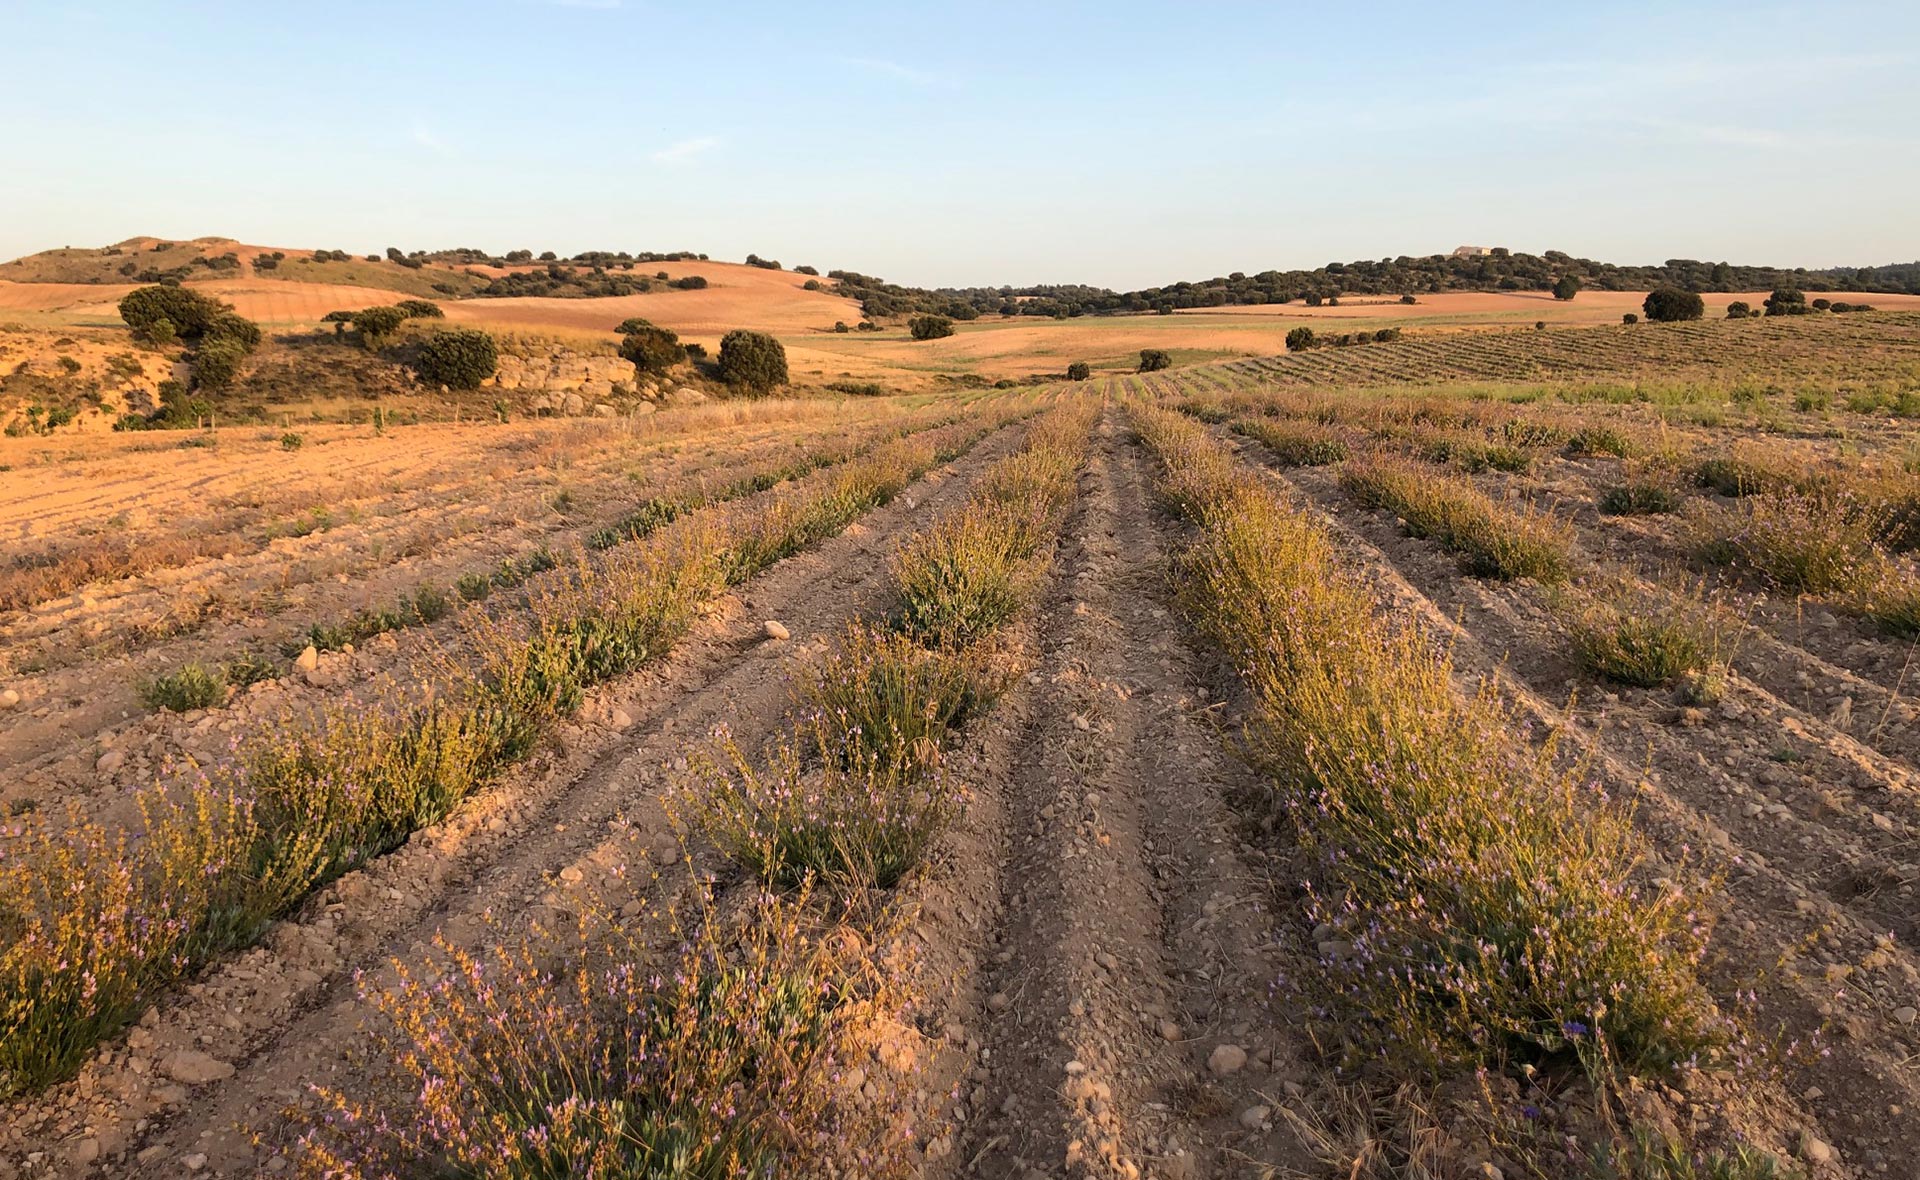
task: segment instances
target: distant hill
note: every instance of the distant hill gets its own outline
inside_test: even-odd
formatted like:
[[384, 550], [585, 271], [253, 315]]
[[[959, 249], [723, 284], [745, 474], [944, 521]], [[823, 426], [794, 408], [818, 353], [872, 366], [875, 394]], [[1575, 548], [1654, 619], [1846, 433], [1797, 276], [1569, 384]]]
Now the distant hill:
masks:
[[1756, 291], [1786, 286], [1804, 290], [1920, 294], [1920, 261], [1873, 267], [1808, 270], [1672, 259], [1659, 266], [1619, 266], [1551, 251], [1539, 256], [1497, 249], [1485, 255], [1463, 257], [1450, 254], [1330, 263], [1317, 269], [1242, 273], [1127, 292], [1075, 285], [980, 288], [911, 289], [851, 271], [830, 271], [840, 293], [858, 300], [868, 316], [879, 317], [931, 311], [968, 319], [981, 314], [1051, 316], [1164, 311], [1237, 305], [1283, 304], [1299, 299], [1325, 299], [1348, 295], [1418, 295], [1454, 291], [1549, 291], [1560, 277], [1573, 274], [1588, 288], [1641, 291], [1666, 284], [1700, 292]]
[[697, 252], [588, 252], [564, 259], [523, 249], [498, 256], [472, 249], [403, 252], [395, 246], [378, 255], [357, 255], [334, 249], [288, 249], [250, 245], [229, 238], [207, 237], [184, 241], [137, 237], [107, 247], [54, 249], [0, 265], [0, 281], [98, 285], [194, 282], [241, 278], [329, 284], [394, 291], [403, 295], [442, 299], [505, 297], [622, 297], [664, 288], [673, 281], [659, 276], [658, 264], [708, 260]]
[[[1538, 256], [1496, 248], [1482, 255], [1445, 254], [1335, 262], [1310, 270], [1244, 272], [1127, 292], [1074, 284], [931, 289], [902, 286], [853, 271], [832, 270], [819, 284], [858, 305], [873, 320], [931, 311], [967, 320], [985, 314], [1055, 317], [1320, 301], [1346, 295], [1413, 295], [1458, 291], [1544, 291], [1569, 274], [1589, 288], [1632, 292], [1668, 284], [1699, 292], [1748, 292], [1786, 286], [1807, 290], [1920, 295], [1920, 261], [1871, 267], [1781, 268], [1672, 258], [1658, 266], [1620, 266], [1552, 251]], [[330, 249], [284, 249], [249, 245], [217, 236], [178, 242], [140, 236], [108, 247], [53, 249], [0, 265], [0, 279], [21, 283], [103, 285], [248, 279], [353, 287], [442, 300], [501, 298], [621, 298], [702, 286], [705, 277], [689, 273], [685, 264], [698, 262], [737, 271], [777, 272], [798, 286], [816, 273], [810, 268], [786, 269], [753, 255], [743, 264], [716, 263], [696, 252], [585, 252], [565, 258], [521, 249], [498, 255], [470, 248], [357, 255]]]

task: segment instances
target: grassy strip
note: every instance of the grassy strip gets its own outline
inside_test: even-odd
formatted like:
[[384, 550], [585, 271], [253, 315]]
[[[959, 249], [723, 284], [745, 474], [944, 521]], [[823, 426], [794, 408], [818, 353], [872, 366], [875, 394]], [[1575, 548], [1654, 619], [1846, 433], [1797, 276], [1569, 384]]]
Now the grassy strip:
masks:
[[1349, 449], [1343, 438], [1330, 427], [1316, 423], [1287, 423], [1265, 418], [1243, 418], [1232, 421], [1231, 428], [1235, 433], [1252, 438], [1265, 445], [1281, 465], [1291, 467], [1323, 466], [1343, 461], [1348, 457]]
[[954, 728], [989, 705], [998, 690], [984, 654], [991, 637], [1031, 601], [1047, 559], [1046, 547], [1064, 520], [1086, 450], [1092, 408], [1068, 405], [1035, 423], [1027, 450], [1000, 462], [982, 478], [969, 503], [900, 549], [893, 558], [890, 627], [883, 631], [855, 626], [840, 655], [815, 669], [799, 690], [805, 712], [795, 735], [758, 761], [724, 738], [718, 757], [695, 758], [670, 797], [672, 811], [759, 878], [782, 886], [813, 878], [888, 888], [913, 869], [959, 808], [959, 800], [940, 772], [939, 749]]
[[1920, 572], [1910, 556], [1895, 555], [1883, 541], [1900, 531], [1885, 500], [1861, 498], [1848, 492], [1824, 493], [1773, 492], [1743, 497], [1733, 509], [1706, 509], [1693, 519], [1697, 553], [1708, 563], [1737, 566], [1754, 572], [1779, 591], [1816, 596], [1866, 617], [1891, 636], [1904, 639], [1920, 638]]
[[1570, 570], [1571, 529], [1563, 522], [1524, 503], [1495, 501], [1464, 480], [1444, 478], [1388, 458], [1350, 464], [1341, 472], [1341, 484], [1363, 507], [1389, 509], [1405, 521], [1413, 535], [1432, 538], [1461, 557], [1470, 573], [1502, 579], [1531, 578], [1550, 583], [1565, 580]]
[[[938, 749], [955, 727], [992, 701], [982, 647], [923, 646], [903, 632], [854, 626], [841, 653], [812, 671], [799, 692], [808, 712], [768, 758], [751, 758], [732, 742], [693, 763], [669, 794], [669, 808], [763, 882], [799, 892], [783, 900], [759, 897], [722, 938], [713, 919], [662, 966], [639, 941], [589, 940], [563, 960], [592, 964], [553, 975], [542, 967], [551, 950], [479, 960], [457, 954], [444, 983], [419, 982], [403, 970], [402, 986], [378, 1000], [394, 1026], [391, 1050], [412, 1101], [392, 1105], [329, 1094], [332, 1117], [306, 1139], [306, 1174], [369, 1180], [430, 1168], [497, 1178], [570, 1175], [725, 1177], [786, 1174], [892, 1177], [912, 1174], [910, 1114], [900, 1091], [872, 1104], [850, 1095], [843, 1078], [884, 1046], [875, 1034], [904, 1004], [868, 947], [892, 939], [892, 932], [821, 923], [807, 907], [813, 881], [887, 889], [913, 871], [961, 802], [939, 772]], [[984, 529], [1018, 529], [1036, 554], [1064, 517], [1085, 443], [1087, 414], [1058, 410], [1035, 425], [1029, 450], [995, 466], [957, 517]], [[1015, 501], [1044, 513], [1038, 522], [1015, 522], [1002, 509]], [[912, 563], [917, 544], [902, 551], [896, 572]]]
[[277, 728], [242, 744], [236, 766], [192, 782], [156, 786], [142, 793], [140, 838], [109, 831], [73, 810], [63, 826], [34, 817], [0, 863], [0, 1094], [27, 1091], [72, 1072], [100, 1038], [122, 1026], [160, 992], [223, 950], [246, 944], [314, 888], [396, 846], [530, 751], [556, 718], [576, 708], [586, 687], [633, 670], [667, 651], [720, 588], [834, 532], [895, 495], [947, 453], [973, 444], [987, 429], [967, 427], [944, 453], [926, 438], [894, 440], [815, 487], [798, 488], [758, 512], [716, 522], [697, 520], [597, 566], [586, 565], [533, 600], [528, 619], [483, 618], [472, 625], [482, 662], [418, 693], [426, 701], [401, 715], [347, 707], [308, 727]]
[[[855, 444], [831, 444], [801, 458], [771, 465], [712, 490], [696, 490], [673, 497], [653, 497], [618, 523], [588, 535], [586, 548], [599, 551], [642, 538], [695, 511], [741, 499], [863, 455], [884, 441], [954, 424], [950, 418], [927, 425], [885, 432], [879, 441]], [[338, 623], [314, 623], [306, 634], [281, 647], [283, 655], [292, 658], [309, 645], [320, 651], [337, 651], [381, 634], [437, 623], [455, 611], [457, 602], [436, 584], [424, 583], [390, 609], [360, 609]], [[213, 707], [225, 701], [227, 684], [241, 687], [279, 674], [256, 656], [230, 662], [223, 677], [191, 663], [171, 674], [140, 684], [141, 701], [147, 708], [177, 711]], [[536, 575], [558, 568], [559, 560], [544, 545], [525, 557], [507, 559], [489, 572], [470, 572], [459, 576], [454, 589], [462, 602], [484, 602], [495, 590], [517, 587]], [[219, 682], [211, 686], [202, 679], [211, 675]]]
[[1340, 568], [1330, 536], [1274, 489], [1235, 466], [1222, 445], [1176, 414], [1136, 408], [1139, 432], [1167, 466], [1162, 487], [1200, 528], [1180, 567], [1182, 599], [1194, 622], [1235, 660], [1254, 700], [1246, 735], [1302, 842], [1321, 862], [1312, 916], [1335, 932], [1323, 941], [1334, 1001], [1350, 1018], [1342, 1030], [1362, 1049], [1425, 1067], [1582, 1058], [1595, 1043], [1634, 1067], [1657, 1068], [1684, 1061], [1721, 1038], [1720, 1020], [1695, 976], [1704, 951], [1703, 923], [1687, 885], [1641, 883], [1647, 853], [1625, 809], [1511, 740], [1519, 722], [1491, 690], [1468, 698], [1454, 692], [1450, 662], [1420, 628], [1385, 622], [1361, 583]]

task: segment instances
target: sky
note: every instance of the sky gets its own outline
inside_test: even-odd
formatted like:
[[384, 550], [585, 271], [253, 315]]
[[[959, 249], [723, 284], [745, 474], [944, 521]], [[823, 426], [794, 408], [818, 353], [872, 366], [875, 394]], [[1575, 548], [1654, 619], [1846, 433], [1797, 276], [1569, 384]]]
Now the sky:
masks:
[[325, 5], [278, 0], [0, 0], [0, 259], [60, 245], [99, 246], [134, 236], [226, 236], [261, 245], [349, 249], [693, 250], [732, 260], [748, 253], [928, 286], [1081, 282], [1119, 288], [1490, 244], [1639, 264], [1681, 257], [1786, 266], [1868, 265], [1920, 258], [1920, 3], [1631, 0], [1492, 3], [1093, 2], [847, 3], [614, 0], [333, 0]]

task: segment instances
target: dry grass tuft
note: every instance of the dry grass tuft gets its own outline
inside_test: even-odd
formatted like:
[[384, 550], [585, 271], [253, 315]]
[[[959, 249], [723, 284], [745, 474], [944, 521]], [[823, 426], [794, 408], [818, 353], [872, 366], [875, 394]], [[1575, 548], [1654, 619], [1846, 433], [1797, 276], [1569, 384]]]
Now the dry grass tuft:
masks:
[[1415, 536], [1430, 537], [1461, 556], [1468, 572], [1503, 579], [1530, 578], [1549, 583], [1563, 581], [1570, 572], [1572, 531], [1565, 522], [1520, 500], [1494, 501], [1465, 480], [1444, 478], [1395, 460], [1379, 459], [1347, 465], [1340, 482], [1364, 507], [1388, 509], [1400, 517]]

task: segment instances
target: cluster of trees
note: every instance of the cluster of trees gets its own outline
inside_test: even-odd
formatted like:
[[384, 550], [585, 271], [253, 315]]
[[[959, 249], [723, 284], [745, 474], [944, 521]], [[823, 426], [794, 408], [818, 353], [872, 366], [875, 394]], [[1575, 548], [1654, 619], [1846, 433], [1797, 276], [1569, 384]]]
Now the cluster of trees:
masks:
[[[713, 374], [739, 394], [761, 396], [790, 381], [784, 345], [770, 335], [737, 328], [723, 336]], [[616, 329], [622, 335], [619, 354], [635, 367], [636, 374], [647, 377], [663, 377], [682, 364], [703, 362], [707, 350], [697, 343], [682, 343], [674, 332], [636, 316], [622, 322]]]
[[410, 319], [444, 319], [444, 312], [438, 305], [426, 300], [410, 299], [391, 305], [377, 306], [354, 310], [336, 310], [321, 318], [323, 322], [336, 324], [336, 334], [342, 333], [350, 325], [359, 333], [363, 347], [372, 352], [384, 346], [390, 336]]
[[1375, 342], [1390, 342], [1400, 338], [1401, 329], [1393, 327], [1369, 331], [1322, 335], [1316, 333], [1311, 327], [1301, 326], [1290, 330], [1285, 337], [1285, 347], [1290, 352], [1301, 352], [1320, 347], [1346, 347]]
[[119, 312], [137, 338], [160, 347], [179, 341], [187, 344], [195, 385], [219, 390], [231, 384], [245, 360], [262, 343], [262, 333], [257, 324], [239, 315], [231, 306], [182, 287], [161, 284], [139, 287], [120, 300]]
[[[1828, 311], [1839, 313], [1874, 310], [1870, 304], [1833, 301], [1823, 298], [1808, 300], [1804, 291], [1793, 288], [1780, 288], [1774, 290], [1764, 302], [1764, 316], [1802, 315]], [[1728, 305], [1728, 318], [1741, 318], [1735, 314], [1735, 307], [1742, 309], [1741, 315], [1762, 315], [1742, 302]]]
[[1405, 302], [1418, 294], [1460, 290], [1523, 290], [1549, 292], [1568, 300], [1582, 289], [1635, 290], [1669, 287], [1696, 292], [1730, 291], [1790, 286], [1805, 290], [1852, 290], [1920, 293], [1920, 262], [1877, 267], [1816, 270], [1745, 266], [1673, 258], [1658, 266], [1618, 266], [1553, 251], [1537, 256], [1497, 248], [1489, 255], [1459, 258], [1450, 254], [1330, 263], [1316, 269], [1243, 273], [1128, 292], [1076, 285], [924, 289], [904, 287], [852, 271], [829, 271], [839, 294], [858, 300], [868, 317], [922, 313], [943, 314], [956, 319], [982, 314], [1070, 317], [1240, 305], [1283, 304], [1299, 299], [1314, 304], [1344, 295], [1400, 295]]
[[750, 253], [745, 260], [745, 266], [773, 270], [782, 270], [781, 264], [777, 260], [764, 259], [756, 254]]
[[[421, 380], [453, 389], [471, 389], [479, 387], [498, 370], [498, 346], [488, 332], [463, 328], [444, 328], [426, 334], [406, 359]], [[371, 352], [385, 347], [399, 327], [411, 320], [444, 318], [444, 311], [436, 304], [428, 300], [408, 299], [393, 305], [329, 312], [322, 321], [335, 323], [338, 334], [350, 325], [359, 333], [362, 345]]]
[[352, 262], [352, 257], [348, 252], [341, 250], [320, 249], [313, 252], [312, 260], [316, 262]]
[[1170, 368], [1172, 364], [1172, 358], [1169, 352], [1159, 349], [1141, 349], [1139, 356], [1138, 372], [1152, 372]]
[[269, 254], [256, 255], [252, 261], [252, 265], [256, 272], [277, 269], [280, 263], [285, 260], [286, 254], [282, 251], [275, 251]]

